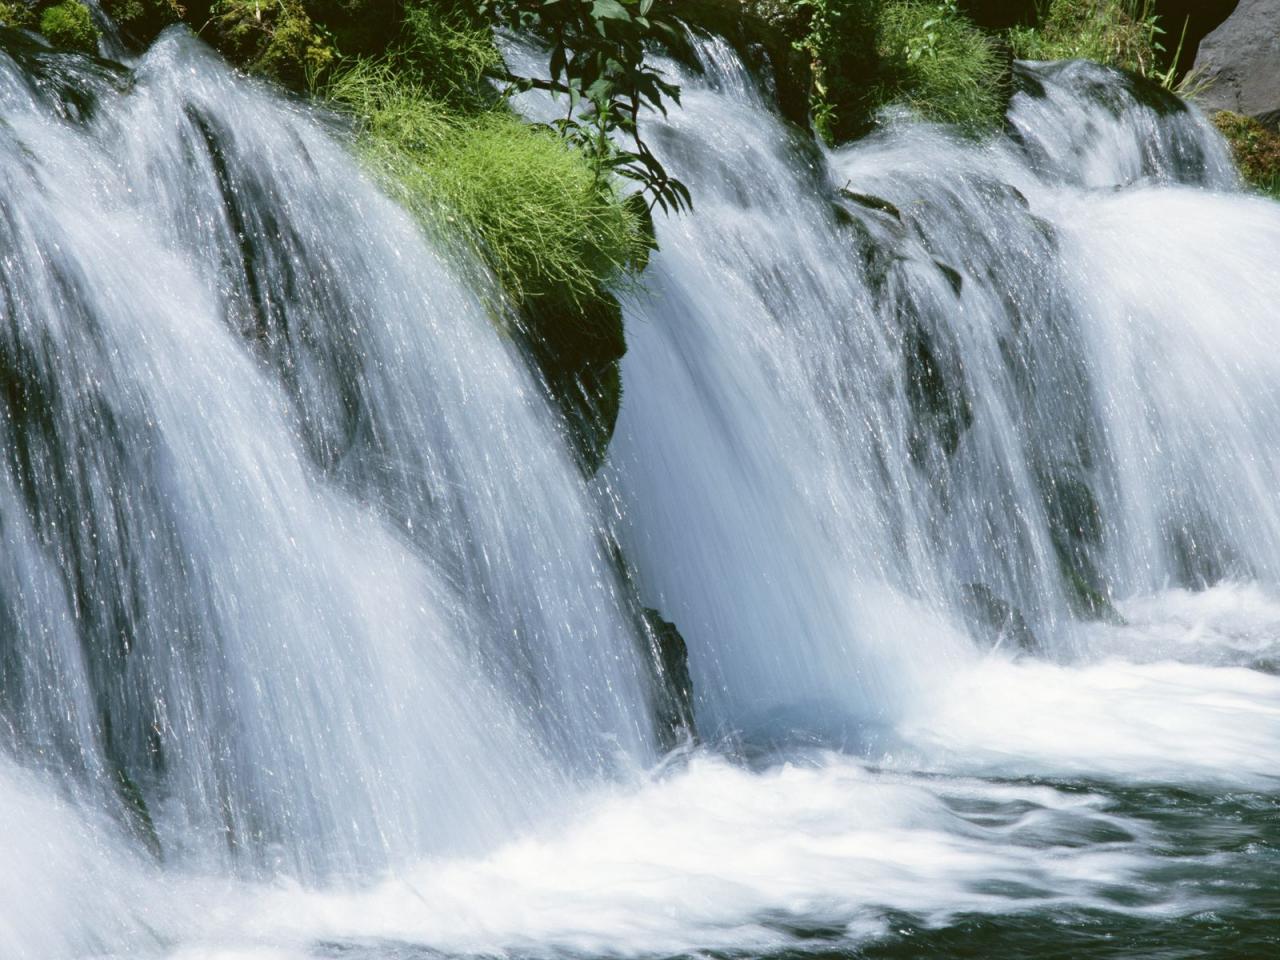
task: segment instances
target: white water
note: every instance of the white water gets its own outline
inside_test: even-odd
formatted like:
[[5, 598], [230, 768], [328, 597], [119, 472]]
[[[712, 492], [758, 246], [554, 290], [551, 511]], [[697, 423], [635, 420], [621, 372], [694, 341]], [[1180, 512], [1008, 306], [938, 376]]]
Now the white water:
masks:
[[[1261, 597], [1277, 588], [1280, 380], [1269, 308], [1280, 292], [1269, 258], [1280, 245], [1280, 210], [1271, 202], [1237, 195], [1229, 163], [1205, 122], [1189, 112], [1164, 119], [1132, 102], [1117, 117], [1090, 101], [1098, 90], [1124, 98], [1115, 77], [1083, 64], [1039, 71], [1048, 96], [1017, 95], [1009, 114], [1020, 141], [966, 142], [904, 119], [870, 140], [826, 157], [806, 148], [747, 95], [735, 60], [713, 46], [662, 143], [677, 172], [703, 187], [697, 216], [664, 227], [649, 297], [634, 305], [625, 371], [627, 398], [612, 456], [627, 544], [651, 600], [681, 625], [688, 643], [703, 727], [770, 741], [806, 734], [871, 752], [905, 753], [930, 768], [1266, 779], [1280, 771], [1276, 721], [1280, 684], [1270, 675], [1210, 671], [1195, 663], [1262, 663], [1274, 643], [1274, 619]], [[1016, 608], [1053, 664], [1022, 661], [1008, 631], [988, 655], [964, 602], [973, 583]], [[912, 398], [920, 375], [906, 362], [922, 329], [948, 398], [964, 393], [971, 413], [949, 442], [919, 426], [938, 410]], [[1075, 617], [1063, 552], [1116, 604], [1129, 627]], [[1224, 576], [1247, 584], [1255, 603], [1237, 612], [1225, 584], [1190, 618], [1185, 597]], [[1219, 616], [1248, 620], [1233, 654], [1209, 641], [1191, 656], [1181, 634], [1215, 637]], [[889, 201], [899, 215], [840, 197], [839, 188]], [[1097, 507], [1061, 505], [1081, 487]], [[1055, 527], [1092, 528], [1056, 543]], [[1188, 733], [1204, 738], [1204, 752], [1189, 747]], [[1102, 664], [1118, 655], [1147, 665]], [[959, 273], [959, 292], [940, 263]]]
[[[1280, 680], [1272, 671], [1280, 644], [1277, 385], [1270, 318], [1280, 211], [1236, 192], [1219, 145], [1194, 116], [1162, 122], [1130, 105], [1116, 118], [1065, 75], [1011, 111], [1022, 143], [967, 144], [909, 122], [835, 155], [822, 155], [774, 119], [728, 50], [716, 45], [657, 139], [698, 199], [694, 216], [664, 223], [645, 298], [629, 306], [626, 402], [602, 483], [646, 595], [687, 637], [705, 747], [654, 768], [645, 674], [619, 585], [599, 546], [599, 519], [541, 396], [453, 265], [359, 175], [318, 117], [236, 79], [192, 42], [171, 34], [138, 63], [132, 90], [105, 76], [90, 118], [33, 94], [16, 66], [0, 58], [5, 449], [35, 451], [0, 474], [0, 625], [5, 631], [5, 754], [0, 761], [0, 953], [7, 957], [273, 958], [458, 954], [657, 956], [712, 950], [756, 952], [891, 939], [901, 913], [931, 926], [974, 915], [1105, 913], [1174, 919], [1234, 905], [1227, 877], [1267, 871], [1245, 855], [1168, 854], [1179, 838], [1118, 800], [1116, 790], [1152, 787], [1274, 796], [1280, 763]], [[973, 415], [952, 449], [903, 361], [922, 335], [949, 388], [963, 375]], [[1033, 658], [963, 613], [971, 583], [1016, 606], [1042, 647]], [[1092, 488], [1099, 531], [1055, 547], [1055, 489]], [[1114, 604], [1123, 623], [1075, 615], [1057, 553], [1069, 552]], [[121, 763], [147, 799], [165, 859], [150, 856], [114, 777]], [[905, 223], [835, 193], [844, 187], [892, 201]]]
[[238, 79], [195, 42], [176, 32], [159, 41], [127, 78], [56, 57], [44, 64], [97, 101], [60, 120], [60, 90], [27, 85], [42, 63], [0, 60], [4, 278], [0, 351], [5, 379], [3, 502], [9, 576], [0, 586], [12, 644], [5, 659], [6, 727], [11, 748], [130, 819], [118, 769], [144, 797], [167, 860], [306, 875], [358, 874], [435, 851], [483, 848], [542, 817], [557, 798], [615, 765], [653, 759], [645, 672], [592, 504], [539, 389], [469, 289], [400, 212], [368, 185], [316, 116]]

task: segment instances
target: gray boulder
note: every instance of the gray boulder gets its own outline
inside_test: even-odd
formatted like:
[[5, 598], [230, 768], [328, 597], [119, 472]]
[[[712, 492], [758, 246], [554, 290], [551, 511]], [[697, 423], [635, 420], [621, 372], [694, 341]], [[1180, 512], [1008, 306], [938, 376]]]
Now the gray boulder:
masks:
[[1210, 86], [1195, 99], [1208, 111], [1229, 110], [1258, 118], [1272, 125], [1280, 121], [1280, 0], [1241, 0], [1234, 12], [1201, 42], [1194, 67]]

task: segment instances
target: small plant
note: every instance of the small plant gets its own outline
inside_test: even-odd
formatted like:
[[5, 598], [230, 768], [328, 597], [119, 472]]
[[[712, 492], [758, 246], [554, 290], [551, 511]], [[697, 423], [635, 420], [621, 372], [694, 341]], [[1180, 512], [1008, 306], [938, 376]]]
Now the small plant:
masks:
[[39, 30], [55, 48], [89, 54], [96, 53], [99, 34], [88, 7], [77, 0], [62, 0], [64, 1], [46, 9], [41, 16]]
[[995, 128], [1003, 115], [1007, 91], [1005, 64], [993, 40], [960, 13], [954, 0], [927, 3], [922, 0], [901, 0], [885, 5], [878, 19], [877, 51], [881, 60], [876, 88], [878, 101], [902, 103], [930, 120], [952, 124], [974, 134]]
[[1263, 193], [1280, 201], [1280, 135], [1257, 120], [1231, 111], [1220, 111], [1212, 117], [1214, 124], [1227, 140], [1240, 173], [1246, 182]]
[[549, 79], [507, 74], [506, 79], [514, 89], [543, 89], [564, 98], [565, 114], [552, 125], [561, 135], [591, 157], [602, 175], [614, 174], [638, 182], [650, 208], [678, 211], [692, 205], [686, 186], [668, 174], [642, 136], [641, 111], [650, 110], [665, 114], [667, 101], [679, 103], [679, 90], [647, 61], [646, 49], [652, 43], [679, 38], [674, 0], [477, 0], [477, 12], [497, 26], [539, 36], [549, 44]]
[[366, 156], [404, 202], [430, 222], [449, 221], [461, 229], [517, 302], [559, 286], [577, 301], [593, 298], [602, 284], [618, 278], [644, 251], [644, 241], [635, 219], [615, 193], [598, 179], [590, 160], [547, 129], [528, 125], [499, 107], [470, 116], [453, 111], [384, 63], [361, 61], [338, 73], [328, 90], [332, 100], [360, 119]]
[[869, 126], [875, 106], [871, 88], [878, 62], [876, 49], [877, 15], [883, 4], [882, 0], [790, 0], [796, 16], [808, 22], [804, 32], [794, 43], [795, 48], [808, 57], [812, 76], [810, 107], [812, 124], [824, 141], [833, 145], [864, 133]]
[[1161, 56], [1166, 50], [1160, 41], [1165, 32], [1151, 0], [1051, 0], [1041, 10], [1038, 27], [1012, 27], [1008, 35], [1015, 57], [1027, 60], [1052, 60], [1085, 59], [1125, 69], [1172, 84], [1172, 73], [1167, 79], [1158, 73]]
[[211, 9], [211, 22], [223, 49], [249, 69], [296, 88], [311, 86], [332, 65], [336, 56], [331, 37], [326, 30], [311, 19], [303, 0], [276, 0], [270, 4], [256, 0], [216, 0]]

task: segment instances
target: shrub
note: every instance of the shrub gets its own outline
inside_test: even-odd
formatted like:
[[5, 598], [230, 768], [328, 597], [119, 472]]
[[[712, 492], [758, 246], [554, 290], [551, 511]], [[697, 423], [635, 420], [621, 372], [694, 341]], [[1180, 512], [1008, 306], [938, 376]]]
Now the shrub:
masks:
[[262, 74], [294, 88], [313, 86], [319, 77], [335, 61], [335, 53], [328, 31], [313, 22], [302, 0], [276, 0], [270, 4], [256, 0], [217, 0], [212, 9], [212, 21], [221, 49], [250, 70]]
[[463, 228], [504, 287], [519, 302], [560, 287], [579, 300], [592, 299], [601, 286], [618, 278], [643, 254], [644, 242], [635, 217], [587, 159], [546, 128], [531, 126], [499, 107], [468, 116], [450, 108], [387, 64], [361, 60], [341, 72], [329, 86], [329, 97], [361, 119], [364, 148], [372, 164], [407, 205], [433, 223], [442, 218]]
[[1152, 0], [1051, 0], [1043, 10], [1038, 27], [1014, 27], [1008, 34], [1013, 53], [1018, 59], [1035, 60], [1085, 59], [1134, 71], [1145, 76], [1156, 76], [1159, 56], [1165, 50], [1158, 39], [1164, 33], [1153, 10]]
[[494, 43], [491, 29], [470, 7], [455, 0], [416, 0], [406, 6], [401, 37], [392, 47], [392, 54], [401, 72], [410, 78], [432, 98], [469, 107], [479, 106], [492, 99], [484, 78], [502, 71], [503, 61]]
[[1007, 90], [1006, 64], [994, 40], [957, 11], [955, 2], [923, 2], [919, 0], [902, 0], [885, 5], [878, 17], [877, 51], [880, 62], [875, 96], [881, 102], [900, 102], [930, 120], [953, 124], [974, 133], [994, 128], [1003, 116]]
[[928, 119], [955, 124], [974, 133], [994, 126], [1002, 118], [1007, 84], [1007, 65], [995, 41], [972, 23], [959, 10], [955, 0], [792, 0], [792, 7], [808, 14], [806, 32], [795, 44], [810, 55], [812, 72], [811, 113], [815, 128], [827, 143], [837, 143], [863, 134], [870, 128], [877, 110], [892, 103], [904, 104]]
[[1280, 199], [1280, 135], [1257, 120], [1231, 111], [1220, 111], [1213, 116], [1213, 122], [1227, 140], [1238, 168], [1245, 181], [1264, 193], [1276, 199]]
[[831, 145], [865, 133], [876, 105], [872, 88], [878, 65], [876, 45], [877, 19], [884, 0], [791, 0], [791, 5], [808, 24], [795, 45], [809, 56], [812, 74], [810, 106], [813, 125], [820, 136]]
[[87, 53], [96, 52], [99, 33], [93, 22], [91, 14], [87, 6], [77, 0], [66, 0], [46, 9], [40, 19], [40, 32], [58, 49]]

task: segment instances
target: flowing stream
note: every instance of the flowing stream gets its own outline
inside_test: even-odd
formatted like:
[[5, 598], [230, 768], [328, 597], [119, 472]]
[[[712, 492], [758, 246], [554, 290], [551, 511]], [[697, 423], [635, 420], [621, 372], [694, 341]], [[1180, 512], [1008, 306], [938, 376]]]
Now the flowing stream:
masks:
[[[413, 223], [362, 176], [338, 121], [238, 76], [189, 35], [173, 30], [127, 67], [49, 52], [10, 32], [0, 40], [0, 949], [2, 958], [323, 958], [788, 956], [1263, 956], [1275, 949], [1280, 887], [1280, 340], [1279, 205], [1241, 192], [1223, 145], [1200, 115], [1090, 64], [1021, 65], [1005, 135], [978, 143], [901, 116], [854, 146], [828, 153], [775, 115], [766, 92], [726, 43], [699, 39], [696, 64], [668, 63], [684, 89], [684, 107], [653, 123], [655, 147], [695, 193], [695, 213], [658, 223], [662, 248], [628, 301], [624, 404], [606, 468], [585, 482], [544, 392], [492, 315], [484, 271]], [[701, 742], [661, 756], [648, 644], [608, 544], [618, 537], [644, 601], [678, 625], [687, 643]]]

